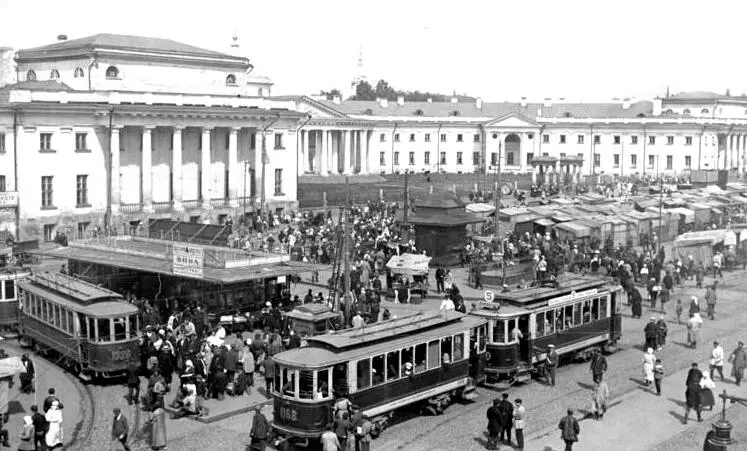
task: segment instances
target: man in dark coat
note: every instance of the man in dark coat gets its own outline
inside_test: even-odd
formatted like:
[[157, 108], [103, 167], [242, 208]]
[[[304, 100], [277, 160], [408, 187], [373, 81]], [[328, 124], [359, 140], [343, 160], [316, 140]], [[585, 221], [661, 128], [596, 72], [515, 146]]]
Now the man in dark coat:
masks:
[[[266, 392], [265, 397], [270, 398], [272, 394], [272, 388], [274, 380], [275, 374], [275, 367], [274, 362], [272, 358], [268, 356], [262, 362], [262, 366], [264, 369], [264, 374], [266, 385]], [[283, 387], [279, 387], [279, 389]]]
[[35, 434], [34, 435], [34, 441], [35, 447], [37, 451], [47, 451], [45, 435], [47, 431], [48, 424], [44, 415], [38, 411], [38, 405], [32, 405], [31, 408], [32, 416], [32, 420], [34, 427]]
[[561, 419], [558, 426], [561, 431], [561, 437], [565, 443], [565, 451], [572, 451], [573, 443], [578, 442], [578, 435], [580, 432], [580, 427], [578, 422], [573, 415], [573, 409], [567, 409], [567, 415]]
[[256, 404], [254, 415], [250, 436], [251, 434], [251, 450], [264, 451], [267, 445], [267, 441], [270, 433], [270, 427], [267, 419], [261, 411], [261, 404]]
[[559, 357], [555, 350], [555, 346], [551, 343], [548, 347], [548, 351], [546, 355], [546, 367], [547, 382], [553, 386], [555, 386], [556, 375], [556, 371], [559, 363]]
[[632, 315], [633, 318], [640, 318], [642, 314], [642, 297], [638, 289], [634, 287], [628, 293], [631, 305]]
[[668, 334], [668, 327], [665, 320], [662, 314], [656, 324], [658, 329], [657, 342], [658, 346], [657, 350], [659, 350], [666, 345], [666, 338]]
[[683, 420], [683, 424], [687, 424], [690, 410], [693, 409], [696, 411], [698, 422], [702, 422], [701, 414], [700, 387], [700, 381], [702, 377], [702, 373], [697, 363], [693, 362], [689, 371], [688, 372], [686, 380], [686, 407]]
[[445, 291], [444, 286], [444, 278], [445, 272], [443, 268], [442, 267], [438, 267], [436, 271], [435, 275], [437, 286], [437, 293], [441, 293]]
[[140, 382], [141, 384], [139, 373], [140, 368], [139, 367], [136, 360], [132, 360], [128, 366], [127, 375], [128, 397], [128, 404], [131, 405], [134, 403], [139, 403], [140, 397]]
[[43, 406], [43, 410], [45, 414], [51, 407], [53, 402], [57, 400], [59, 409], [62, 410], [64, 407], [61, 401], [56, 397], [54, 388], [48, 388], [48, 395], [45, 399]]
[[498, 449], [498, 440], [503, 427], [503, 419], [499, 407], [500, 403], [500, 399], [495, 399], [492, 406], [487, 409], [488, 427], [488, 439], [487, 448], [490, 450], [494, 450]]
[[29, 359], [27, 354], [23, 354], [21, 361], [24, 368], [24, 371], [19, 374], [19, 378], [21, 382], [21, 387], [20, 389], [22, 393], [32, 393], [34, 390], [33, 382], [35, 374], [35, 370], [33, 362]]
[[645, 326], [644, 330], [645, 340], [645, 348], [650, 348], [655, 350], [658, 348], [657, 344], [658, 334], [659, 334], [657, 325], [656, 324], [655, 317], [651, 317], [649, 323]]
[[603, 376], [607, 369], [607, 365], [606, 358], [597, 350], [594, 354], [590, 367], [590, 371], [593, 376], [593, 381], [596, 383], [603, 381]]
[[508, 393], [502, 393], [502, 400], [498, 406], [498, 409], [501, 415], [502, 423], [502, 427], [500, 431], [500, 441], [506, 444], [510, 445], [511, 441], [511, 431], [513, 424], [513, 412], [514, 408], [512, 403], [510, 402]]
[[228, 381], [232, 381], [234, 378], [238, 363], [238, 349], [237, 345], [231, 346], [225, 353], [224, 368], [226, 371], [226, 376]]

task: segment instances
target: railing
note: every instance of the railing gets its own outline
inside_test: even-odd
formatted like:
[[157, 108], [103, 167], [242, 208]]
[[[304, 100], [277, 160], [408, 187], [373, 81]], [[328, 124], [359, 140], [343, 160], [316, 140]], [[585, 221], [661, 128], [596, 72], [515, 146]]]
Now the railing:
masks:
[[184, 200], [182, 203], [184, 208], [186, 209], [190, 209], [199, 208], [201, 205], [202, 201], [200, 200]]
[[216, 199], [212, 199], [211, 198], [210, 203], [212, 207], [219, 207], [228, 206], [229, 204], [230, 199], [228, 198], [218, 198]]
[[167, 201], [163, 202], [153, 202], [152, 207], [153, 205], [153, 211], [158, 213], [163, 212], [167, 212], [171, 210], [172, 208], [173, 203], [170, 201]]
[[123, 204], [125, 203], [121, 204], [120, 205], [120, 211], [123, 213], [137, 213], [142, 211], [144, 206], [140, 203], [128, 204]]

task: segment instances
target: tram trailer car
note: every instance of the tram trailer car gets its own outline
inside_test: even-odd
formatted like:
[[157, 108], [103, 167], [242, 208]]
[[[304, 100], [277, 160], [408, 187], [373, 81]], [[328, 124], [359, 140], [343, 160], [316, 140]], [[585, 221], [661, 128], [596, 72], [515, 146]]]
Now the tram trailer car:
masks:
[[364, 417], [374, 424], [373, 436], [378, 436], [396, 409], [418, 404], [422, 413], [440, 414], [454, 398], [469, 399], [473, 398], [480, 361], [484, 361], [487, 320], [451, 311], [442, 315], [421, 313], [365, 326], [308, 338], [308, 346], [283, 352], [273, 357], [276, 367], [273, 392], [274, 402], [274, 414], [272, 425], [275, 435], [291, 443], [318, 439], [333, 420], [335, 401], [344, 397], [360, 408]]
[[43, 273], [31, 276], [20, 283], [22, 298], [20, 306], [20, 325], [21, 343], [41, 352], [54, 351], [61, 356], [61, 365], [67, 368], [84, 380], [116, 377], [124, 375], [130, 363], [139, 359], [138, 333], [140, 322], [138, 308], [124, 301], [119, 294], [67, 275]]
[[0, 336], [7, 338], [16, 337], [18, 332], [19, 312], [19, 291], [18, 282], [31, 275], [29, 271], [12, 271], [4, 271], [0, 272]]
[[623, 288], [603, 279], [576, 276], [561, 279], [559, 287], [530, 287], [496, 295], [492, 303], [480, 302], [469, 314], [488, 320], [486, 365], [485, 370], [486, 384], [511, 384], [528, 381], [543, 368], [549, 344], [554, 345], [556, 352], [561, 359], [587, 360], [595, 349], [612, 353], [622, 335], [622, 321], [621, 310], [627, 296]]

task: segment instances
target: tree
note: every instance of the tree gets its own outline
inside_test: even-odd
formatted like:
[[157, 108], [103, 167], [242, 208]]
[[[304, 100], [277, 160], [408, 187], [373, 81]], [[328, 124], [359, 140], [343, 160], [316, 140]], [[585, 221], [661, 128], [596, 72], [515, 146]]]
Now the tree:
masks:
[[321, 90], [319, 94], [325, 96], [328, 100], [332, 100], [335, 96], [340, 97], [342, 97], [341, 91], [335, 88], [328, 91]]
[[375, 90], [376, 97], [384, 99], [395, 100], [398, 93], [389, 85], [387, 81], [383, 80], [378, 80]]
[[361, 81], [356, 87], [356, 92], [352, 99], [355, 100], [365, 100], [367, 101], [376, 100], [377, 94], [371, 86], [367, 81]]

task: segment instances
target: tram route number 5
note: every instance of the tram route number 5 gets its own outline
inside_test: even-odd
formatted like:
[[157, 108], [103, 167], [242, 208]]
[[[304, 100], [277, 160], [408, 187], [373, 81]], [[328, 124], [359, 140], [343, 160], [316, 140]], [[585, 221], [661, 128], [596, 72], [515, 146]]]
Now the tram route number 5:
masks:
[[495, 298], [494, 292], [489, 290], [486, 290], [484, 293], [484, 298], [485, 302], [487, 302], [492, 303], [494, 300], [494, 296]]
[[293, 408], [286, 406], [280, 407], [280, 418], [285, 421], [290, 422], [297, 422], [298, 418], [298, 412]]
[[125, 349], [121, 350], [116, 350], [112, 351], [112, 360], [116, 361], [120, 361], [127, 360], [131, 357], [131, 351], [128, 349]]

